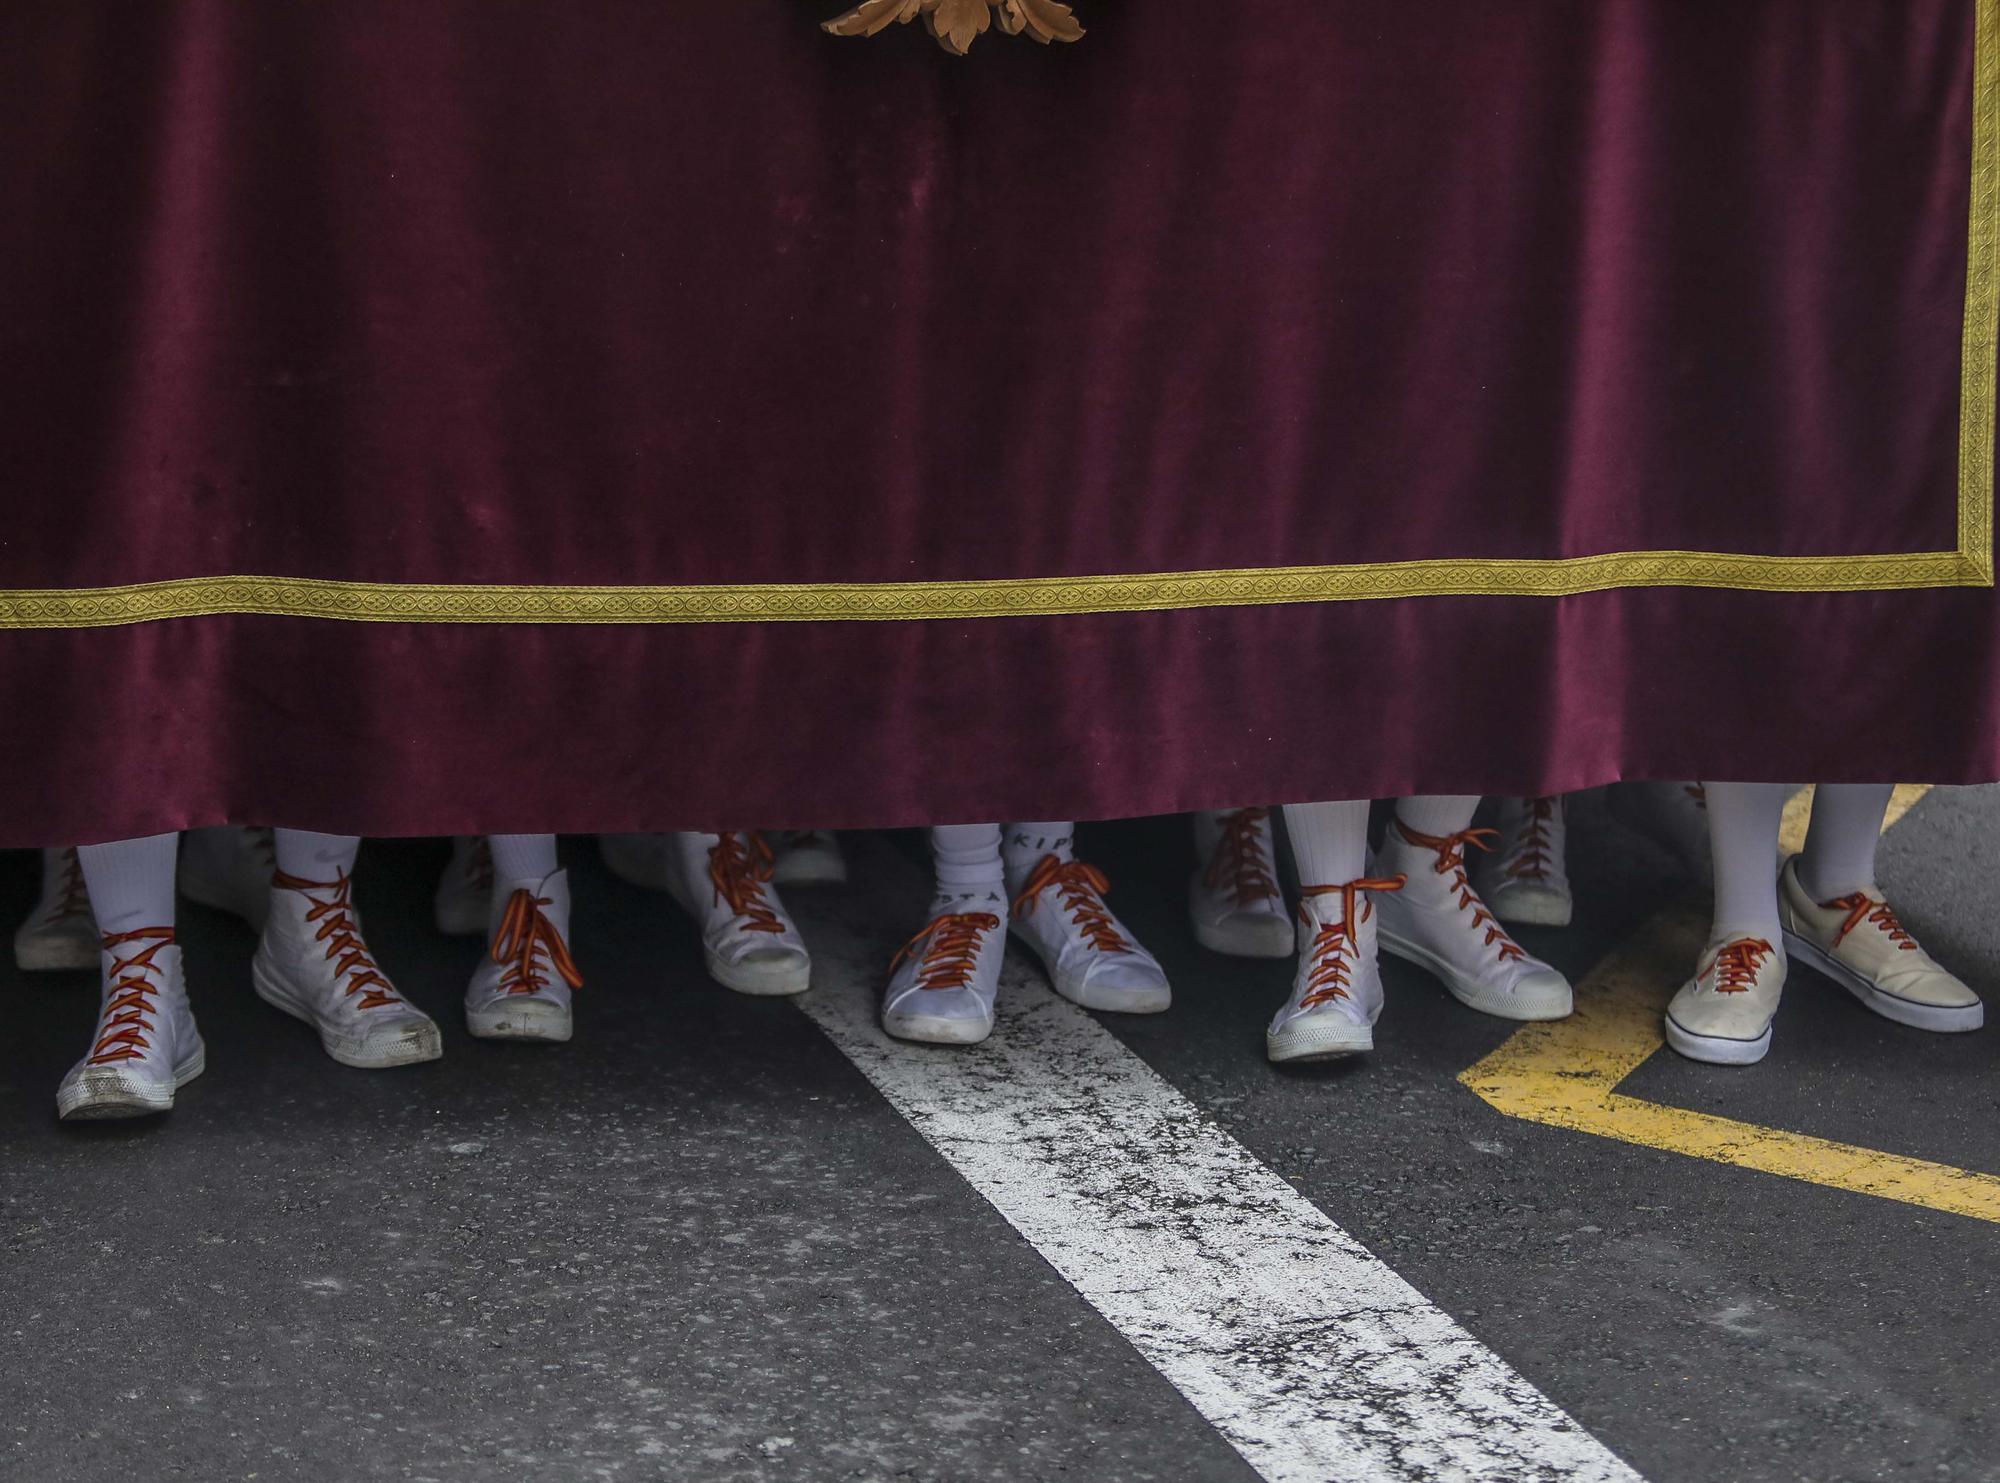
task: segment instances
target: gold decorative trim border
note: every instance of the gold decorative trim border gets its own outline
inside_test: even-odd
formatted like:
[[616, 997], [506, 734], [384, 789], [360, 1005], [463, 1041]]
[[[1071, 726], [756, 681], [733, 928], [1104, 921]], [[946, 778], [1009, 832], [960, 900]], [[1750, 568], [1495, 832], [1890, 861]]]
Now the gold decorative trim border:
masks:
[[1454, 558], [1382, 563], [930, 582], [609, 586], [411, 584], [250, 575], [196, 577], [114, 587], [0, 590], [0, 629], [110, 626], [181, 617], [242, 614], [388, 622], [596, 624], [913, 620], [1071, 614], [1452, 595], [1564, 596], [1623, 587], [1665, 586], [1795, 592], [1827, 592], [1994, 585], [1993, 534], [1996, 350], [2000, 343], [2000, 0], [1976, 0], [1972, 179], [1959, 445], [1957, 551], [1853, 556], [1783, 556], [1691, 551], [1628, 552], [1559, 559]]
[[387, 622], [595, 624], [912, 620], [1052, 615], [1450, 595], [1572, 595], [1620, 587], [1667, 586], [1815, 593], [1991, 584], [1990, 569], [1955, 552], [1849, 557], [1785, 557], [1675, 551], [1623, 553], [1550, 560], [1476, 559], [1014, 579], [879, 583], [591, 586], [403, 584], [254, 576], [192, 578], [109, 588], [0, 591], [0, 628], [84, 627], [233, 613]]

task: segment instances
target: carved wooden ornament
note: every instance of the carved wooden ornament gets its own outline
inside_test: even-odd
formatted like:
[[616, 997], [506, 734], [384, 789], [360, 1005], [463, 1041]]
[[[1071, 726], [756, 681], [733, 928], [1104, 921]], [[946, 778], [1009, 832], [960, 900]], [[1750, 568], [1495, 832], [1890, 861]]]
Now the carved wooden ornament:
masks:
[[991, 23], [996, 11], [1001, 29], [1010, 36], [1024, 33], [1044, 44], [1054, 41], [1075, 42], [1084, 34], [1069, 5], [1056, 0], [865, 0], [848, 12], [823, 24], [827, 31], [840, 36], [873, 36], [895, 22], [907, 23], [922, 15], [931, 33], [946, 50], [962, 57]]

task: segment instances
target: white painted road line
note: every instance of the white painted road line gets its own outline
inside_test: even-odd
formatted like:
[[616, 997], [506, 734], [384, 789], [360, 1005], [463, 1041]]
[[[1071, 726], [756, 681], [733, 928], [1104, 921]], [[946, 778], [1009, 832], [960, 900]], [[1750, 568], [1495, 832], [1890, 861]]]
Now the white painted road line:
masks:
[[[882, 910], [799, 892], [792, 904], [813, 951], [815, 990], [797, 1002], [934, 1148], [1266, 1478], [1279, 1483], [1374, 1483], [1379, 1480], [1636, 1480], [1639, 1476], [1547, 1398], [1208, 1119], [1095, 1021], [1045, 988], [1038, 972], [1013, 962], [1003, 980], [998, 1028], [986, 1045], [966, 1050], [901, 1045], [878, 1028], [875, 1000], [891, 947]], [[869, 859], [861, 874], [909, 872], [886, 859]]]

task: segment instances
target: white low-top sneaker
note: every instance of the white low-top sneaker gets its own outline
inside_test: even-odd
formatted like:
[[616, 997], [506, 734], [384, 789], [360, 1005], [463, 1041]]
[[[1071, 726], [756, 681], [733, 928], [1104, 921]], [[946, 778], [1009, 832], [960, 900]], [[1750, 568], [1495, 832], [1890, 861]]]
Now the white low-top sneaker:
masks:
[[844, 884], [848, 878], [847, 865], [837, 836], [830, 831], [786, 831], [775, 837], [773, 882], [785, 886], [830, 885]]
[[471, 936], [485, 933], [490, 923], [494, 879], [491, 849], [485, 836], [454, 836], [451, 857], [438, 882], [434, 897], [434, 920], [440, 933], [449, 936]]
[[98, 966], [101, 944], [75, 848], [43, 849], [41, 891], [34, 909], [14, 934], [14, 953], [17, 967], [24, 971], [78, 971]]
[[368, 1070], [438, 1060], [443, 1049], [437, 1024], [403, 998], [372, 958], [351, 900], [351, 878], [343, 873], [332, 883], [307, 881], [280, 871], [273, 876], [272, 908], [252, 964], [252, 984], [260, 999], [315, 1028], [328, 1056], [344, 1065]]
[[1195, 937], [1202, 946], [1225, 955], [1257, 958], [1284, 958], [1294, 951], [1294, 930], [1276, 874], [1272, 820], [1268, 808], [1244, 808], [1221, 815], [1217, 845], [1189, 883], [1189, 910]]
[[493, 934], [487, 956], [475, 973], [464, 998], [468, 1031], [480, 1038], [568, 1042], [573, 1028], [572, 991], [584, 983], [568, 947], [571, 901], [566, 871], [558, 870], [540, 882], [502, 883], [495, 895]]
[[1500, 799], [1496, 818], [1497, 844], [1491, 854], [1482, 856], [1473, 874], [1477, 890], [1497, 918], [1508, 923], [1555, 927], [1569, 926], [1573, 915], [1573, 899], [1566, 867], [1565, 798], [1558, 796]]
[[997, 912], [947, 912], [935, 916], [896, 954], [882, 1003], [881, 1022], [887, 1034], [902, 1040], [939, 1044], [971, 1044], [986, 1040], [993, 1028], [998, 986], [1005, 950], [1005, 934]]
[[810, 954], [771, 883], [774, 862], [772, 852], [759, 832], [731, 832], [722, 834], [680, 833], [667, 836], [674, 854], [669, 888], [676, 901], [700, 923], [706, 969], [719, 984], [746, 995], [777, 996], [800, 994], [810, 987]]
[[1378, 861], [1380, 875], [1408, 877], [1405, 888], [1380, 902], [1382, 947], [1431, 971], [1459, 1001], [1476, 1010], [1510, 1020], [1533, 1021], [1565, 1018], [1573, 1011], [1572, 987], [1558, 971], [1530, 955], [1513, 940], [1468, 881], [1465, 848], [1489, 848], [1492, 831], [1471, 829], [1440, 838], [1413, 832], [1393, 819]]
[[1713, 871], [1705, 789], [1700, 783], [1634, 782], [1612, 785], [1605, 798], [1612, 817], [1623, 826], [1650, 839], [1668, 852], [1690, 878], [1704, 887], [1712, 887]]
[[101, 940], [102, 1005], [93, 1048], [62, 1080], [56, 1098], [59, 1117], [66, 1120], [130, 1118], [170, 1111], [178, 1090], [205, 1070], [205, 1050], [187, 999], [180, 952], [172, 927], [158, 927], [105, 935]]
[[1101, 871], [1079, 859], [1064, 860], [1054, 853], [1045, 855], [1018, 880], [1008, 880], [1012, 902], [1009, 929], [1038, 955], [1057, 993], [1083, 1007], [1099, 1011], [1140, 1014], [1164, 1012], [1171, 1005], [1171, 992], [1164, 970], [1111, 913], [1103, 898], [1111, 884]]
[[1796, 856], [1787, 860], [1780, 874], [1779, 903], [1785, 946], [1791, 954], [1839, 983], [1870, 1009], [1888, 1019], [1920, 1029], [1943, 1032], [1979, 1030], [1984, 1020], [1983, 1002], [1975, 992], [1929, 956], [1903, 926], [1878, 889], [1870, 887], [1825, 902], [1815, 901], [1800, 884]]
[[643, 889], [662, 892], [673, 891], [674, 858], [673, 835], [657, 833], [624, 833], [598, 835], [599, 852], [608, 870], [619, 879]]
[[187, 831], [183, 836], [179, 857], [178, 884], [180, 893], [194, 902], [237, 916], [261, 933], [270, 910], [270, 883], [276, 867], [272, 831], [267, 828], [240, 828], [231, 826]]
[[1296, 930], [1297, 961], [1291, 995], [1267, 1028], [1267, 1055], [1272, 1062], [1316, 1062], [1369, 1052], [1373, 1047], [1372, 1028], [1385, 1004], [1377, 951], [1377, 929], [1373, 904], [1363, 892], [1393, 893], [1403, 888], [1401, 879], [1360, 879], [1337, 886], [1307, 886], [1302, 891]]
[[1664, 1026], [1667, 1043], [1683, 1056], [1706, 1063], [1733, 1065], [1752, 1064], [1764, 1058], [1771, 1044], [1772, 1029], [1787, 973], [1786, 956], [1761, 937], [1739, 936], [1710, 942], [1693, 977], [1678, 990], [1666, 1010]]

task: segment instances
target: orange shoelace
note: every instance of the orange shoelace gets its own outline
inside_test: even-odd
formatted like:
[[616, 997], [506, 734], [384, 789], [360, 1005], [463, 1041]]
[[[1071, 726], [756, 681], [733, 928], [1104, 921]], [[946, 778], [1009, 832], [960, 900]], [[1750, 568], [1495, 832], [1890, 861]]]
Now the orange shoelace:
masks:
[[1466, 871], [1465, 851], [1468, 846], [1490, 853], [1498, 831], [1490, 829], [1467, 829], [1451, 836], [1434, 837], [1412, 831], [1398, 819], [1393, 824], [1405, 841], [1414, 846], [1432, 849], [1438, 856], [1434, 869], [1437, 874], [1452, 874], [1449, 889], [1456, 893], [1459, 910], [1472, 912], [1472, 928], [1486, 927], [1484, 946], [1496, 948], [1498, 961], [1525, 960], [1525, 951], [1514, 942], [1470, 885]]
[[1553, 843], [1549, 831], [1561, 799], [1551, 796], [1526, 799], [1528, 807], [1519, 848], [1505, 866], [1506, 874], [1515, 879], [1545, 881], [1549, 875]]
[[717, 902], [726, 902], [735, 915], [746, 919], [743, 930], [776, 934], [785, 932], [785, 923], [773, 912], [764, 895], [764, 885], [772, 879], [775, 863], [773, 852], [761, 833], [721, 833], [717, 844], [711, 847], [709, 872]]
[[507, 966], [500, 983], [501, 992], [514, 996], [539, 993], [548, 987], [546, 971], [538, 959], [538, 952], [546, 954], [550, 966], [572, 990], [581, 988], [584, 983], [562, 936], [541, 909], [553, 903], [524, 888], [512, 892], [488, 954], [493, 962]]
[[916, 985], [923, 990], [943, 990], [963, 988], [970, 982], [976, 967], [978, 952], [985, 933], [999, 929], [1000, 919], [993, 913], [956, 913], [937, 916], [898, 950], [890, 965], [892, 975], [905, 959], [919, 952], [923, 954]]
[[82, 875], [79, 857], [75, 847], [63, 851], [58, 896], [52, 920], [60, 921], [90, 916], [90, 905], [86, 885]]
[[1263, 849], [1263, 827], [1270, 811], [1264, 808], [1245, 808], [1228, 813], [1222, 817], [1220, 840], [1204, 874], [1204, 882], [1210, 889], [1220, 889], [1226, 884], [1232, 900], [1240, 904], [1266, 900], [1280, 893], [1271, 863]]
[[1320, 923], [1312, 946], [1306, 994], [1300, 999], [1300, 1008], [1312, 1008], [1331, 1001], [1348, 997], [1350, 965], [1347, 949], [1356, 942], [1355, 929], [1373, 913], [1372, 902], [1359, 899], [1362, 891], [1400, 891], [1408, 883], [1403, 875], [1382, 879], [1361, 878], [1340, 885], [1310, 886], [1301, 889], [1300, 920], [1312, 923], [1304, 907], [1307, 899], [1334, 894], [1341, 897], [1342, 907], [1340, 920]]
[[1014, 913], [1024, 917], [1034, 910], [1043, 891], [1056, 886], [1062, 904], [1091, 945], [1104, 952], [1128, 952], [1128, 943], [1118, 931], [1102, 897], [1111, 888], [1108, 878], [1097, 868], [1077, 858], [1065, 862], [1049, 853], [1036, 864], [1011, 906]]
[[[346, 979], [345, 996], [362, 995], [358, 1008], [365, 1010], [393, 1006], [402, 1002], [401, 997], [373, 960], [354, 917], [351, 899], [351, 876], [341, 871], [333, 883], [317, 882], [273, 870], [272, 889], [300, 892], [311, 904], [305, 915], [307, 924], [320, 923], [314, 939], [324, 944], [324, 957], [335, 965], [336, 979]], [[325, 897], [313, 893], [332, 893]]]
[[150, 1046], [146, 1036], [152, 1032], [153, 996], [163, 987], [146, 975], [159, 973], [164, 979], [164, 971], [152, 962], [155, 954], [177, 942], [173, 928], [155, 927], [102, 936], [102, 948], [108, 952], [126, 944], [144, 942], [151, 944], [128, 958], [114, 960], [109, 973], [111, 991], [103, 1010], [100, 1036], [88, 1060], [89, 1065], [109, 1065], [140, 1059]]
[[1704, 785], [1698, 783], [1683, 785], [1684, 792], [1689, 796], [1699, 809], [1705, 811], [1707, 807], [1706, 791]]
[[490, 896], [494, 883], [494, 865], [490, 844], [485, 836], [475, 836], [467, 858], [467, 871], [471, 888], [477, 894]]
[[1775, 950], [1767, 940], [1747, 938], [1735, 939], [1719, 950], [1712, 968], [1717, 993], [1742, 993], [1753, 987], [1756, 976], [1763, 962]]
[[1878, 902], [1862, 891], [1819, 904], [1824, 910], [1845, 910], [1848, 915], [1836, 933], [1833, 944], [1836, 948], [1851, 931], [1864, 923], [1871, 923], [1885, 932], [1901, 951], [1917, 951], [1919, 946], [1902, 925], [1891, 907], [1885, 902]]

